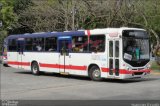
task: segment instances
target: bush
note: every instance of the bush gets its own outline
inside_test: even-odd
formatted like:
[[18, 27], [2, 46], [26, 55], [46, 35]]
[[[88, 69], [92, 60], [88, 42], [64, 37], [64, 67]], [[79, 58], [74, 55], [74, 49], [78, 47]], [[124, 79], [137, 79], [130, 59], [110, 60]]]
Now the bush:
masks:
[[151, 63], [151, 68], [150, 69], [154, 70], [158, 70], [160, 73], [160, 65], [156, 64], [158, 63], [154, 61], [154, 62]]

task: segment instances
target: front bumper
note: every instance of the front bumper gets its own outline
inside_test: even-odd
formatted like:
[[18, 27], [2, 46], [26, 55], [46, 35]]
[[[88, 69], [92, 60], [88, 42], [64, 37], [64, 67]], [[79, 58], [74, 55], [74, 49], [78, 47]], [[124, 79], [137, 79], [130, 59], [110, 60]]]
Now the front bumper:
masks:
[[126, 78], [138, 78], [136, 77], [141, 78], [145, 76], [150, 74], [151, 70], [149, 69], [135, 70], [127, 70], [123, 69], [125, 70], [120, 70], [120, 73], [123, 74], [123, 78], [125, 79]]

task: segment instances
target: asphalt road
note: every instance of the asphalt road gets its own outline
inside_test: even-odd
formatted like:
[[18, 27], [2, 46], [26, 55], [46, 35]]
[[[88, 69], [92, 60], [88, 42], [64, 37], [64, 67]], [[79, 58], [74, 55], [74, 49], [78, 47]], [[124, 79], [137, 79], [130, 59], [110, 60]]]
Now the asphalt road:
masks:
[[151, 75], [148, 77], [142, 79], [130, 80], [114, 80], [106, 79], [100, 82], [91, 81], [90, 79], [85, 77], [69, 76], [65, 76], [57, 74], [46, 74], [38, 76], [36, 76], [32, 75], [29, 71], [16, 69], [9, 67], [4, 67], [3, 68], [1, 64], [0, 70], [1, 68], [1, 99], [4, 100], [8, 99], [13, 100], [159, 100], [160, 98], [160, 75]]

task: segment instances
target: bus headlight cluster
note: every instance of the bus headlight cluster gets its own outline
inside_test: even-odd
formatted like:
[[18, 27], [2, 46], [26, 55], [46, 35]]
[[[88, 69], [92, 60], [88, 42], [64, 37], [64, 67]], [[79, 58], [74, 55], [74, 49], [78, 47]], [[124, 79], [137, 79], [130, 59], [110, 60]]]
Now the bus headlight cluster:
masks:
[[151, 65], [149, 64], [147, 64], [146, 68], [149, 69], [150, 69]]
[[129, 72], [131, 68], [127, 66], [126, 69], [127, 70], [129, 70]]

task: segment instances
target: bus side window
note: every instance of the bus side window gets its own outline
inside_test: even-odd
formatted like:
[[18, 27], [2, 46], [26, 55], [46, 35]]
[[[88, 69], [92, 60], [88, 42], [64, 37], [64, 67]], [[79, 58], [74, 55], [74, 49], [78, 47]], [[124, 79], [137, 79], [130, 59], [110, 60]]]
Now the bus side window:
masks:
[[57, 37], [49, 37], [45, 39], [45, 51], [57, 51]]
[[115, 44], [115, 57], [119, 57], [119, 41], [116, 41]]
[[94, 36], [90, 36], [89, 49], [90, 52], [104, 52], [105, 50], [105, 36], [103, 35], [98, 35]]
[[113, 57], [113, 41], [109, 41], [109, 57]]
[[16, 51], [17, 49], [17, 44], [16, 39], [9, 39], [9, 51]]
[[44, 49], [44, 38], [34, 38], [33, 45], [33, 50], [36, 51], [43, 51]]
[[32, 51], [33, 41], [33, 39], [31, 38], [26, 38], [25, 41], [25, 50], [28, 51]]
[[72, 45], [71, 49], [72, 47], [72, 52], [87, 52], [88, 50], [87, 46], [88, 47], [87, 41], [88, 43], [88, 39], [87, 36], [73, 36], [72, 39]]

